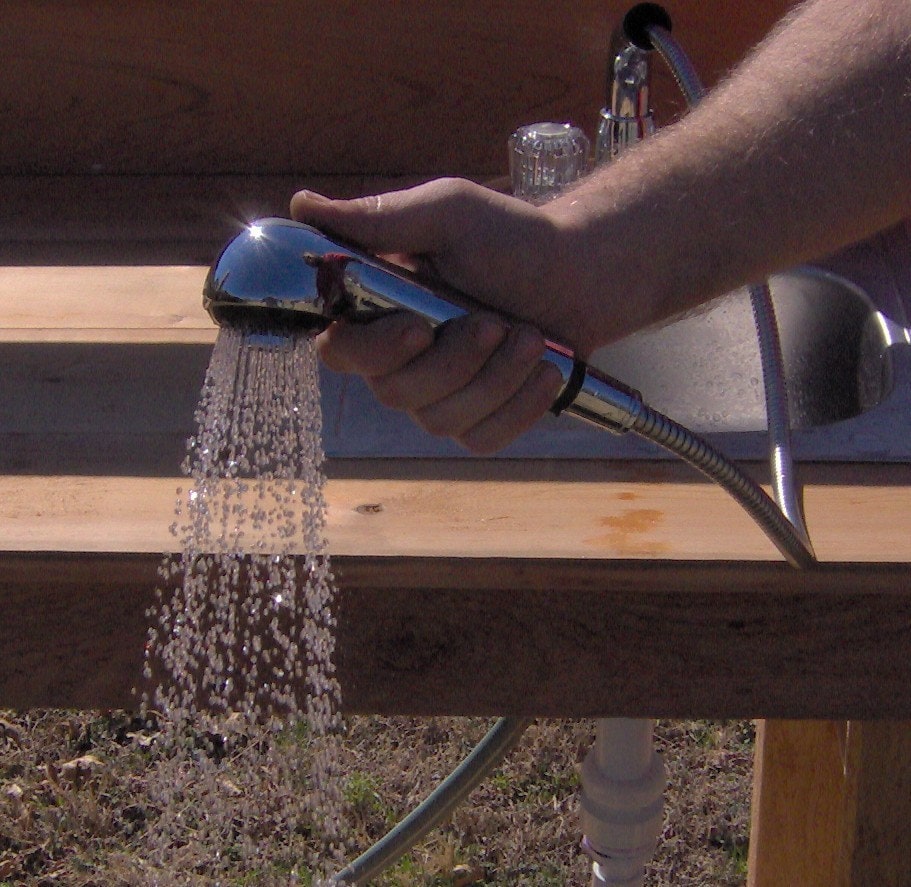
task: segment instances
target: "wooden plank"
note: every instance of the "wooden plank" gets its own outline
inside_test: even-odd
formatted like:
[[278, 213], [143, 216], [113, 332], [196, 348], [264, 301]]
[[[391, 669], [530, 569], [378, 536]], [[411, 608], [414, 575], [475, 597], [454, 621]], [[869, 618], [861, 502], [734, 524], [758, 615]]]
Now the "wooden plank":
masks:
[[[514, 482], [509, 464], [494, 460], [465, 460], [450, 466], [446, 478], [335, 477], [327, 484], [327, 534], [333, 555], [382, 557], [550, 558], [780, 561], [778, 552], [747, 516], [721, 489], [705, 483], [562, 480], [555, 476]], [[167, 527], [173, 522], [176, 489], [187, 484], [174, 477], [6, 476], [0, 476], [0, 551], [163, 552], [174, 544]], [[861, 487], [815, 484], [805, 489], [806, 517], [820, 560], [834, 562], [911, 563], [911, 512], [892, 508], [905, 487]]]
[[911, 721], [787, 721], [769, 720], [758, 729], [749, 868], [749, 887], [778, 887], [783, 871], [788, 873], [788, 882], [808, 887], [848, 887], [864, 883], [896, 887], [907, 883], [907, 864], [911, 851]]
[[154, 266], [86, 267], [52, 267], [0, 267], [0, 311], [4, 324], [0, 334], [0, 341], [143, 342], [214, 343], [216, 328], [202, 308], [202, 288], [207, 269], [203, 267]]
[[187, 265], [208, 266], [221, 245], [247, 223], [265, 216], [287, 216], [291, 194], [304, 187], [337, 197], [353, 197], [371, 190], [386, 190], [414, 183], [414, 177], [366, 180], [363, 176], [258, 176], [240, 175], [167, 175], [0, 175], [0, 199], [4, 208], [0, 221], [0, 264], [24, 266], [33, 265]]
[[[582, 0], [553, 13], [553, 4], [540, 0], [519, 3], [488, 0], [443, 4], [365, 0], [357, 4], [281, 2], [251, 5], [233, 0], [212, 0], [180, 5], [158, 0], [116, 5], [100, 0], [61, 5], [29, 0], [8, 0], [0, 6], [0, 48], [11, 63], [0, 85], [0, 172], [245, 173], [500, 173], [506, 168], [505, 138], [518, 125], [544, 119], [573, 120], [593, 130], [603, 98], [609, 34], [630, 4], [616, 0]], [[668, 0], [678, 33], [709, 83], [730, 66], [790, 4], [783, 0], [737, 7], [719, 0], [697, 4]], [[660, 67], [655, 90], [666, 116], [680, 105], [669, 77]]]
[[[338, 579], [336, 660], [347, 711], [413, 714], [519, 714], [555, 717], [622, 716], [654, 717], [911, 717], [911, 664], [906, 652], [911, 606], [905, 566], [831, 565], [803, 574], [780, 564], [502, 559], [336, 557], [332, 563]], [[0, 706], [130, 707], [139, 681], [146, 627], [144, 613], [152, 598], [160, 555], [0, 554], [0, 598], [5, 616], [0, 622]]]
[[766, 720], [758, 723], [753, 785], [748, 886], [753, 887], [779, 887], [783, 871], [787, 872], [790, 882], [805, 887], [849, 887], [851, 882], [845, 879], [844, 862], [850, 858], [850, 849], [843, 844], [850, 831], [853, 784], [846, 771], [847, 740], [846, 731], [847, 722]]
[[[909, 614], [905, 568], [828, 567], [803, 575], [780, 565], [553, 561], [405, 561], [400, 565], [354, 559], [340, 563], [339, 667], [365, 669], [355, 697], [367, 711], [382, 705], [391, 681], [413, 711], [441, 710], [521, 713], [554, 716], [659, 716], [754, 717], [762, 713], [784, 717], [832, 716], [849, 711], [853, 717], [896, 716], [911, 703], [903, 689], [909, 675], [906, 648]], [[348, 636], [353, 620], [370, 612], [364, 635]], [[445, 589], [439, 575], [449, 573]]]
[[[170, 342], [152, 345], [146, 340], [185, 332], [201, 339], [215, 329], [176, 327], [170, 330], [95, 330], [88, 333], [124, 340], [135, 334], [139, 341], [101, 344], [86, 342], [0, 343], [0, 474], [132, 475], [170, 477], [178, 474], [186, 452], [186, 441], [195, 431], [194, 414], [211, 352], [211, 344]], [[39, 332], [46, 340], [52, 333], [70, 339], [67, 329], [43, 330]]]

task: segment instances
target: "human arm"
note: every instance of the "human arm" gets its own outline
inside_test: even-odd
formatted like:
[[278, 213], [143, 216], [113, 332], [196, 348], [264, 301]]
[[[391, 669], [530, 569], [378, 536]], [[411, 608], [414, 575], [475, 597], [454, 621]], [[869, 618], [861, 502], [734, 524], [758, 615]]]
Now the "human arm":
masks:
[[[464, 183], [443, 181], [396, 194], [350, 202], [321, 202], [298, 195], [291, 206], [295, 216], [379, 250], [427, 254], [445, 279], [505, 313], [522, 318], [586, 356], [598, 346], [697, 305], [749, 280], [821, 255], [894, 222], [911, 211], [911, 48], [911, 6], [902, 0], [812, 0], [787, 18], [733, 75], [688, 116], [593, 175], [568, 194], [538, 209]], [[423, 425], [421, 413], [474, 385], [473, 395], [440, 410], [430, 430], [450, 434], [477, 449], [470, 432], [480, 423], [497, 424], [497, 446], [547, 407], [542, 390], [557, 383], [532, 360], [519, 387], [491, 409], [503, 372], [519, 372], [515, 360], [493, 369], [488, 358], [506, 348], [512, 335], [483, 341], [456, 326], [431, 348], [431, 337], [404, 318], [389, 322], [407, 326], [415, 337], [410, 350], [370, 337], [385, 329], [332, 328], [322, 346], [329, 365], [366, 374], [382, 400], [410, 411]], [[526, 399], [518, 425], [505, 407], [518, 397]], [[434, 370], [437, 353], [448, 359]]]

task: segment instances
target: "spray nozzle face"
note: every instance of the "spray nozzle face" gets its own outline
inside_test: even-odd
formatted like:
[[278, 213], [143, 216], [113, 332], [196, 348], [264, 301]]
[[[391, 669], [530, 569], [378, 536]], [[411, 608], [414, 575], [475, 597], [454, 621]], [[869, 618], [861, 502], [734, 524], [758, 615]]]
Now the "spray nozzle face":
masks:
[[323, 255], [339, 255], [339, 245], [311, 227], [285, 219], [262, 219], [250, 225], [226, 246], [209, 271], [203, 290], [203, 305], [218, 325], [254, 322], [263, 328], [289, 326], [316, 334], [326, 327], [338, 312], [327, 302], [320, 269]]

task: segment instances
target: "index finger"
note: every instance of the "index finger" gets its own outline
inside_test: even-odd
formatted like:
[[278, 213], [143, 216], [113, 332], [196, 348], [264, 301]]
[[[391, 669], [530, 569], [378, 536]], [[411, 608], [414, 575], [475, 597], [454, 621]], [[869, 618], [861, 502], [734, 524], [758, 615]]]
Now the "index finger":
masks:
[[400, 312], [384, 316], [365, 324], [338, 322], [333, 323], [317, 337], [317, 346], [320, 357], [329, 368], [338, 372], [355, 373], [365, 376], [383, 376], [400, 369], [428, 348], [435, 338], [430, 325], [411, 313]]

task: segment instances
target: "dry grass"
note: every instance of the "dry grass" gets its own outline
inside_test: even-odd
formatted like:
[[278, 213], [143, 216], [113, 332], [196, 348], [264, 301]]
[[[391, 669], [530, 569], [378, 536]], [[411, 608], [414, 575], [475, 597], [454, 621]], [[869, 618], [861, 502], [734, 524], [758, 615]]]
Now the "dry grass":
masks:
[[[124, 713], [72, 713], [58, 712], [0, 713], [0, 887], [16, 884], [83, 887], [164, 883], [148, 865], [148, 835], [160, 814], [149, 794], [150, 779], [162, 763], [155, 730]], [[589, 863], [579, 852], [576, 802], [580, 763], [594, 736], [591, 721], [541, 721], [531, 727], [512, 756], [451, 819], [382, 878], [384, 887], [466, 887], [470, 885], [588, 885]], [[648, 877], [649, 885], [737, 885], [744, 884], [753, 735], [749, 722], [660, 722], [657, 737], [670, 774], [664, 836]], [[385, 831], [434, 786], [484, 733], [489, 723], [478, 719], [404, 719], [353, 718], [341, 752], [352, 849], [361, 849]], [[305, 857], [309, 832], [305, 824], [292, 834], [269, 834], [255, 866], [230, 847], [194, 846], [192, 839], [174, 851], [170, 883], [216, 884], [205, 868], [219, 851], [219, 884], [231, 885], [308, 883], [306, 872], [294, 862]], [[306, 735], [285, 735], [279, 741], [306, 759]], [[225, 756], [226, 785], [231, 786], [231, 757]]]

